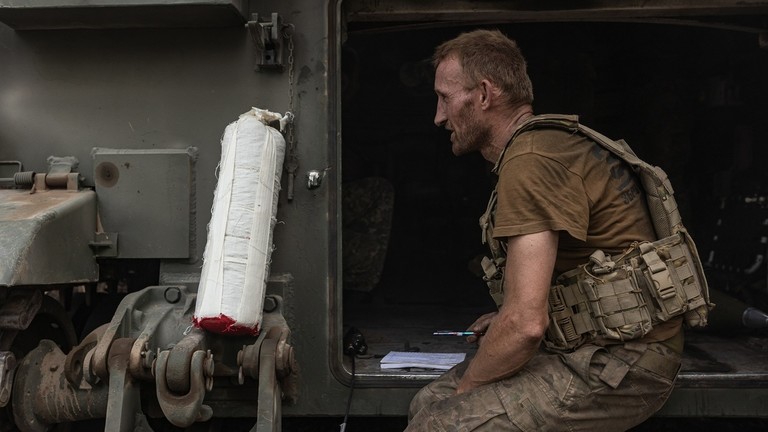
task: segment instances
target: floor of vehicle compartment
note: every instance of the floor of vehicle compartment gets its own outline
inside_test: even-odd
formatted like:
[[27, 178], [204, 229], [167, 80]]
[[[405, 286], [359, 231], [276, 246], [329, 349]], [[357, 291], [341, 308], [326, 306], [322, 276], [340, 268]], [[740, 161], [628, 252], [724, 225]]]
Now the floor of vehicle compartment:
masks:
[[[464, 352], [469, 359], [476, 353], [476, 346], [466, 342], [464, 337], [452, 336], [432, 336], [435, 330], [464, 330], [478, 317], [489, 310], [486, 305], [471, 306], [449, 305], [419, 305], [379, 302], [367, 304], [357, 304], [345, 310], [345, 331], [350, 327], [355, 327], [363, 334], [368, 347], [367, 355], [356, 357], [356, 374], [360, 377], [371, 376], [393, 378], [401, 376], [411, 379], [421, 377], [426, 379], [439, 375], [442, 371], [413, 368], [405, 369], [381, 369], [380, 360], [391, 351], [410, 351], [436, 353], [447, 353]], [[687, 331], [679, 384], [689, 383], [702, 384], [727, 380], [732, 381], [734, 377], [742, 376], [754, 385], [756, 378], [768, 387], [768, 338], [763, 334], [753, 334], [734, 332], [727, 334], [697, 331]]]

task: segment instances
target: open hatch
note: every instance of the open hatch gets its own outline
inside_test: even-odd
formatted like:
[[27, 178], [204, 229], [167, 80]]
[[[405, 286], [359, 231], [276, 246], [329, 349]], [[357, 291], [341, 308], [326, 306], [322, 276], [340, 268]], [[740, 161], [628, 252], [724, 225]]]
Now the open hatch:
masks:
[[[476, 351], [460, 337], [432, 336], [434, 330], [464, 330], [479, 316], [495, 308], [479, 275], [479, 256], [486, 253], [477, 224], [495, 180], [489, 165], [477, 154], [455, 158], [451, 152], [448, 133], [433, 124], [436, 100], [430, 56], [437, 45], [465, 30], [496, 27], [518, 42], [526, 58], [534, 89], [536, 113], [578, 114], [582, 122], [615, 139], [625, 138], [641, 158], [668, 171], [687, 227], [699, 245], [716, 307], [708, 331], [687, 331], [685, 357], [677, 392], [698, 388], [768, 388], [768, 323], [758, 317], [744, 325], [744, 313], [749, 307], [768, 312], [766, 257], [768, 245], [768, 128], [768, 58], [765, 10], [724, 7], [720, 9], [587, 9], [541, 12], [491, 8], [460, 13], [460, 5], [450, 1], [443, 9], [399, 11], [396, 6], [360, 1], [347, 4], [341, 49], [340, 108], [341, 128], [342, 210], [343, 282], [338, 291], [343, 298], [343, 329], [358, 328], [367, 341], [368, 354], [357, 358], [356, 372], [358, 385], [422, 385], [442, 372], [417, 369], [381, 370], [379, 360], [390, 351], [465, 352], [470, 356]], [[366, 258], [372, 264], [377, 260], [360, 252], [382, 253], [380, 241], [368, 250], [363, 247], [367, 219], [390, 229], [380, 279], [366, 285], [349, 277]], [[382, 224], [382, 213], [391, 211], [391, 224]], [[375, 241], [382, 232], [375, 232], [367, 240]], [[725, 405], [740, 403], [738, 397]]]

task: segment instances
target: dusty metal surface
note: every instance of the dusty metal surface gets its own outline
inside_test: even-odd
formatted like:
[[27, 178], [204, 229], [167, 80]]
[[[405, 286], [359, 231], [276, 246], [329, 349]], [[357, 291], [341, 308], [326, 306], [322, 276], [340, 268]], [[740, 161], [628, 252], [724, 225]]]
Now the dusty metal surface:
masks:
[[195, 295], [184, 287], [160, 286], [129, 295], [124, 299], [114, 320], [91, 333], [66, 356], [53, 342], [44, 342], [25, 356], [17, 371], [16, 390], [13, 394], [14, 409], [18, 411], [19, 429], [23, 431], [42, 431], [57, 423], [103, 418], [105, 430], [131, 430], [144, 426], [149, 419], [162, 417], [177, 427], [187, 427], [210, 420], [214, 413], [221, 417], [260, 418], [261, 430], [279, 430], [283, 383], [295, 379], [297, 370], [290, 341], [290, 332], [282, 315], [282, 299], [269, 296], [262, 334], [257, 337], [230, 337], [211, 334], [191, 327], [191, 316]]
[[63, 368], [65, 356], [53, 341], [44, 339], [36, 349], [25, 356], [19, 367], [13, 394], [14, 412], [17, 426], [23, 431], [45, 431], [52, 425], [59, 422], [85, 419], [105, 416], [107, 410], [108, 388], [104, 383], [81, 390], [72, 387], [66, 380]]
[[62, 190], [52, 190], [30, 194], [30, 190], [0, 190], [0, 282], [0, 286], [85, 282], [97, 281], [98, 277], [98, 267], [88, 244], [96, 230], [96, 197], [93, 191], [74, 192]]
[[0, 329], [5, 330], [23, 330], [28, 328], [34, 318], [42, 305], [43, 295], [40, 290], [31, 290], [30, 289], [14, 289], [3, 292], [3, 298], [0, 307]]
[[131, 0], [118, 2], [106, 0], [62, 0], [24, 1], [2, 0], [0, 4], [0, 21], [16, 29], [106, 28], [156, 27], [219, 26], [235, 25], [244, 22], [244, 0]]
[[[412, 386], [422, 386], [443, 372], [433, 370], [412, 368], [408, 369], [380, 369], [380, 359], [391, 351], [406, 351], [444, 353], [464, 352], [469, 359], [476, 351], [476, 345], [466, 343], [465, 337], [447, 336], [435, 336], [431, 333], [437, 330], [465, 330], [478, 316], [487, 311], [477, 307], [467, 307], [439, 305], [430, 305], [410, 306], [380, 302], [368, 304], [348, 304], [353, 307], [346, 314], [346, 324], [358, 328], [363, 335], [368, 346], [367, 354], [355, 358], [356, 373], [359, 386], [384, 385], [388, 382], [408, 381]], [[351, 371], [350, 359], [345, 357], [345, 367]]]

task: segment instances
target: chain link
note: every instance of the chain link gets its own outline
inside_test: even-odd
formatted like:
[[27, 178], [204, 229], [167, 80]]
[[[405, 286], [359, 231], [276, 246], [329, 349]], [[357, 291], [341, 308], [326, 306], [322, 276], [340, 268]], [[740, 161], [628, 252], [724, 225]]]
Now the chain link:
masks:
[[[295, 115], [294, 108], [294, 56], [293, 29], [292, 25], [286, 28], [284, 35], [288, 42], [288, 70], [289, 98], [288, 111]], [[293, 122], [290, 123], [286, 135], [288, 143], [289, 151], [293, 151], [294, 141]]]
[[283, 37], [287, 39], [288, 51], [288, 69], [289, 99], [288, 110], [293, 116], [292, 121], [288, 123], [286, 133], [286, 139], [287, 151], [285, 165], [288, 172], [288, 180], [287, 197], [288, 201], [292, 201], [294, 197], [294, 182], [299, 163], [295, 148], [294, 123], [295, 122], [294, 101], [295, 86], [294, 81], [294, 54], [293, 31], [293, 26], [291, 25], [284, 29]]

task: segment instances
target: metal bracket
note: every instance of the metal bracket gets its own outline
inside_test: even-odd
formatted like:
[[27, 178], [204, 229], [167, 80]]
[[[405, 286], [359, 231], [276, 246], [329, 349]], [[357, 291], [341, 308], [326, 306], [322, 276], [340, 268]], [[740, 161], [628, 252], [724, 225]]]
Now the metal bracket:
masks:
[[105, 419], [105, 430], [114, 431], [133, 431], [137, 413], [141, 413], [141, 403], [140, 388], [134, 377], [130, 374], [129, 367], [130, 352], [135, 342], [135, 338], [118, 338], [111, 344], [109, 355], [109, 365], [108, 396]]
[[118, 232], [95, 232], [93, 241], [89, 242], [89, 246], [92, 250], [95, 256], [100, 257], [117, 257], [117, 252]]
[[252, 19], [245, 24], [250, 33], [257, 53], [255, 70], [262, 70], [264, 69], [275, 70], [282, 72], [284, 68], [283, 58], [284, 46], [283, 42], [284, 34], [284, 30], [293, 26], [283, 24], [282, 19], [278, 13], [272, 13], [270, 21], [260, 21], [259, 14], [255, 13], [251, 15]]
[[3, 299], [0, 308], [0, 330], [26, 330], [32, 322], [42, 305], [43, 299], [43, 293], [39, 290], [31, 290], [19, 289], [11, 292], [8, 296]]
[[281, 428], [282, 401], [295, 402], [298, 396], [298, 369], [294, 355], [294, 349], [288, 342], [290, 335], [290, 331], [282, 315], [282, 299], [277, 296], [267, 296], [265, 300], [265, 312], [268, 304], [271, 311], [264, 314], [263, 331], [259, 338], [254, 344], [246, 346], [238, 353], [239, 383], [242, 385], [246, 376], [256, 379], [258, 387], [258, 420], [250, 432], [279, 432]]
[[15, 355], [9, 351], [2, 351], [0, 354], [0, 407], [4, 407], [7, 405], [11, 395], [11, 391], [16, 365]]
[[281, 388], [276, 373], [276, 353], [278, 340], [274, 339], [265, 339], [262, 344], [259, 356], [258, 410], [258, 420], [251, 432], [279, 432], [281, 429]]

